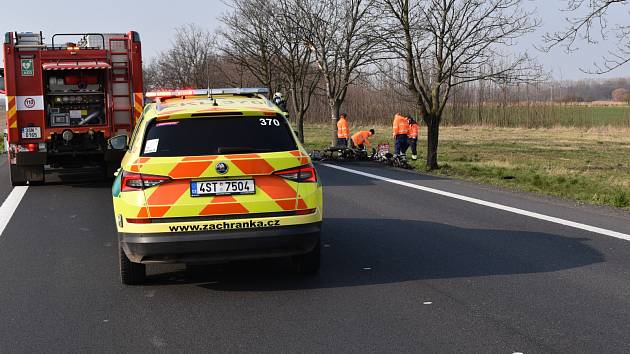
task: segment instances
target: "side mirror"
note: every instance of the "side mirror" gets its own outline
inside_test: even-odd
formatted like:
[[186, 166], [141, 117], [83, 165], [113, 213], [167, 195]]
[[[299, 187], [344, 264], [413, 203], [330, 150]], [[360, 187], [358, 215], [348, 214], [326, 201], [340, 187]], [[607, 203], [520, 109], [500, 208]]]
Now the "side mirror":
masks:
[[116, 150], [120, 151], [127, 150], [128, 146], [128, 137], [126, 134], [122, 134], [113, 137], [108, 140], [108, 143], [112, 150]]

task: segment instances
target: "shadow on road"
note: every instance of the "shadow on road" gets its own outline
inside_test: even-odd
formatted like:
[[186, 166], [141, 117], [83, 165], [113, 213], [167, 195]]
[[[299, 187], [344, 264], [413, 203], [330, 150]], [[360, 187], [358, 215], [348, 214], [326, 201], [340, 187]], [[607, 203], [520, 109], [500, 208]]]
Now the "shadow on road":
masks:
[[603, 255], [584, 243], [589, 239], [558, 236], [552, 234], [506, 230], [468, 229], [424, 221], [352, 219], [326, 219], [323, 233], [322, 268], [318, 276], [309, 278], [291, 274], [287, 262], [277, 261], [250, 262], [217, 266], [197, 267], [191, 270], [159, 274], [149, 277], [149, 284], [157, 285], [195, 283], [204, 288], [219, 291], [270, 291], [341, 287], [383, 284], [426, 279], [437, 279], [551, 272], [584, 266], [605, 261]]

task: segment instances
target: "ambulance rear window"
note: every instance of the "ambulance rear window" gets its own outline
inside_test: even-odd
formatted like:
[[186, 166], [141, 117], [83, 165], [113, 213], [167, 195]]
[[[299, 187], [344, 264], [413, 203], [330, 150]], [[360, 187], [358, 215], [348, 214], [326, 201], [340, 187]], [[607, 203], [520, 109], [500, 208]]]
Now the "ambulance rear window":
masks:
[[271, 116], [272, 117], [226, 117], [196, 118], [162, 121], [154, 121], [148, 124], [142, 149], [142, 156], [159, 157], [182, 156], [194, 156], [275, 152], [296, 150], [297, 147], [289, 126], [285, 119]]

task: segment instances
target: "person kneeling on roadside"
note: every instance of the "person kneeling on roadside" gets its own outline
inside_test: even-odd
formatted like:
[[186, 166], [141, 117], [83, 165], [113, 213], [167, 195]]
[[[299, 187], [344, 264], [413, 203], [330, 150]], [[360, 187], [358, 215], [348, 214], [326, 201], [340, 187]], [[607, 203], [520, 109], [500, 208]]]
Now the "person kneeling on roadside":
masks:
[[375, 133], [374, 129], [370, 129], [369, 131], [360, 131], [354, 134], [351, 138], [353, 146], [357, 147], [358, 149], [365, 150], [367, 145], [368, 148], [372, 145], [368, 139], [369, 137], [374, 135]]
[[411, 149], [412, 153], [412, 160], [417, 160], [417, 143], [419, 132], [419, 128], [418, 124], [413, 118], [409, 118], [409, 124], [408, 143]]
[[408, 147], [409, 120], [409, 119], [398, 112], [394, 117], [393, 126], [393, 136], [395, 140], [395, 154], [400, 155], [404, 155]]

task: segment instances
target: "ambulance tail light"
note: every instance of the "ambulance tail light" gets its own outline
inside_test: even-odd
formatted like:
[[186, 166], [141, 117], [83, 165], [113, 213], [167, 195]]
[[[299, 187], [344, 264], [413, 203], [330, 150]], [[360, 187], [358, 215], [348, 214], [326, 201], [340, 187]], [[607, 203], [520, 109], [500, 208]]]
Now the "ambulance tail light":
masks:
[[153, 187], [171, 180], [169, 177], [152, 175], [133, 173], [134, 172], [123, 171], [122, 176], [122, 180], [121, 182], [122, 186], [121, 191], [135, 191], [142, 190]]
[[128, 223], [137, 224], [148, 224], [152, 222], [151, 219], [147, 218], [126, 218], [126, 220]]
[[298, 182], [317, 182], [317, 174], [315, 169], [312, 164], [308, 164], [299, 167], [278, 171], [273, 174], [286, 179]]

